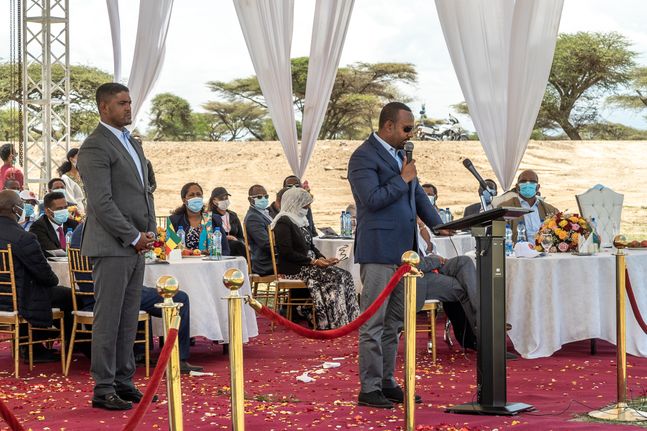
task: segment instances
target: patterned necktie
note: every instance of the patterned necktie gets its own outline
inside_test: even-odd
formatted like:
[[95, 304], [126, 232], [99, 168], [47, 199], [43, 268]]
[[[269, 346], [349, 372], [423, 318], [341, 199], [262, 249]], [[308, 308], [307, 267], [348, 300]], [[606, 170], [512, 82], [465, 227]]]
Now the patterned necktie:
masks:
[[58, 235], [60, 246], [61, 249], [65, 250], [66, 248], [67, 243], [66, 245], [65, 235], [63, 231], [63, 226], [59, 226], [57, 230], [58, 231]]

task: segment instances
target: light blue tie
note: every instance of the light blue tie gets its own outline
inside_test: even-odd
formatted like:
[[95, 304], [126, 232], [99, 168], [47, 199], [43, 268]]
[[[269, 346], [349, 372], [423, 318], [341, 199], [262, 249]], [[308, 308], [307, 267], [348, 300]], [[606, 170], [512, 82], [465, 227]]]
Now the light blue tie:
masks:
[[141, 163], [138, 155], [131, 143], [129, 139], [130, 134], [128, 130], [124, 130], [122, 133], [122, 143], [129, 154], [133, 160], [136, 166], [142, 185], [144, 185], [143, 173]]

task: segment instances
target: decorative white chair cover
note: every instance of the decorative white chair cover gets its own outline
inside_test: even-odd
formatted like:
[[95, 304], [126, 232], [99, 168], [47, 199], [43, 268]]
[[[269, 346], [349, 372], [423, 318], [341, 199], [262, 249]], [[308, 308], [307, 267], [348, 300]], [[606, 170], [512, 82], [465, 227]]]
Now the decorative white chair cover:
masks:
[[598, 232], [603, 247], [611, 245], [614, 237], [620, 230], [621, 215], [624, 197], [623, 195], [615, 192], [609, 188], [602, 186], [595, 186], [584, 193], [576, 196], [576, 200], [578, 204], [579, 210], [582, 216], [588, 219], [595, 218]]

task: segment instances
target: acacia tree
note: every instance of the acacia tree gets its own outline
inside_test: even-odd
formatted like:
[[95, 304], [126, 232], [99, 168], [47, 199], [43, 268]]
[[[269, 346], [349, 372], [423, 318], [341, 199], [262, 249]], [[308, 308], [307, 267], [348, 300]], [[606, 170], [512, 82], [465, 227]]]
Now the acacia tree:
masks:
[[631, 80], [627, 86], [630, 90], [630, 92], [612, 96], [608, 100], [609, 103], [623, 108], [635, 110], [643, 110], [647, 105], [647, 67], [636, 67], [631, 74]]
[[616, 32], [606, 33], [597, 33], [579, 32], [574, 34], [560, 34], [557, 40], [555, 53], [546, 91], [541, 107], [536, 126], [540, 128], [551, 128], [560, 127], [570, 139], [581, 140], [580, 130], [584, 125], [598, 122], [600, 101], [604, 95], [614, 91], [630, 80], [636, 53], [629, 49], [630, 44], [624, 36]]
[[162, 93], [155, 96], [151, 101], [151, 116], [150, 125], [152, 129], [151, 133], [152, 139], [157, 141], [161, 140], [182, 141], [193, 139], [192, 111], [189, 102], [179, 96], [169, 93]]
[[218, 101], [211, 101], [202, 106], [213, 118], [212, 125], [212, 130], [217, 130], [220, 132], [219, 139], [225, 139], [229, 141], [240, 139], [250, 134], [257, 139], [263, 139], [263, 118], [265, 114], [265, 110], [253, 102], [239, 101], [224, 102]]
[[[339, 138], [356, 139], [365, 137], [368, 132], [373, 129], [375, 119], [381, 107], [385, 102], [393, 100], [408, 101], [398, 90], [398, 84], [416, 84], [417, 74], [414, 65], [406, 63], [357, 63], [352, 65], [338, 69], [319, 137], [321, 139], [332, 139]], [[227, 82], [210, 80], [207, 84], [210, 89], [229, 101], [244, 101], [255, 104], [263, 109], [267, 109], [257, 78], [253, 76]], [[308, 63], [308, 57], [292, 58], [293, 104], [302, 115], [304, 106]]]

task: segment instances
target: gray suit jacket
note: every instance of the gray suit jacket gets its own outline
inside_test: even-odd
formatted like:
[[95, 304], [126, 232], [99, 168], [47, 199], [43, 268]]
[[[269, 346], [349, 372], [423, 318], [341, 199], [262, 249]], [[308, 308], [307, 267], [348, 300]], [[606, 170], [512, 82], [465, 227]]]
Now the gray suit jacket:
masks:
[[149, 184], [147, 162], [141, 146], [132, 139], [130, 141], [138, 154], [143, 172], [143, 185], [133, 159], [115, 135], [101, 124], [83, 142], [78, 155], [78, 168], [84, 184], [87, 198], [87, 214], [82, 243], [82, 255], [94, 257], [115, 256], [131, 256], [137, 253], [131, 244], [137, 237], [139, 232], [156, 231], [156, 221], [151, 189]]

